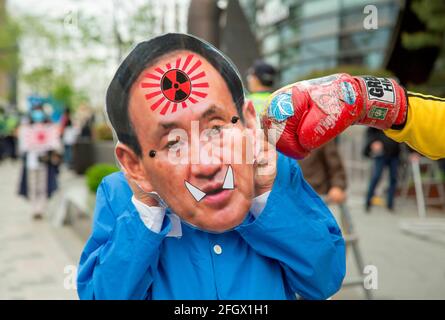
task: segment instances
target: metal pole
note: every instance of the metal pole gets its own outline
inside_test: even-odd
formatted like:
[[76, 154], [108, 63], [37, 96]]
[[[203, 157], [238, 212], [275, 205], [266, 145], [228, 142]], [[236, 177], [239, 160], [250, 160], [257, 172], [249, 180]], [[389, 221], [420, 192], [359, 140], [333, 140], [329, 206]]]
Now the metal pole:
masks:
[[415, 187], [416, 197], [417, 204], [418, 214], [421, 219], [426, 218], [426, 212], [425, 201], [424, 197], [422, 184], [420, 170], [419, 160], [415, 159], [411, 159], [411, 163], [412, 167], [414, 183]]

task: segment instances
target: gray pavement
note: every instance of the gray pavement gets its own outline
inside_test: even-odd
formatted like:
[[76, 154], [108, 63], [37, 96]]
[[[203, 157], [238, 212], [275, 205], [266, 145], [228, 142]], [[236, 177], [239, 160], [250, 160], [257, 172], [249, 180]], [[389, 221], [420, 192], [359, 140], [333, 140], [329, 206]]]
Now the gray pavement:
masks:
[[[0, 203], [4, 203], [0, 214], [0, 299], [77, 299], [76, 291], [71, 287], [65, 288], [66, 283], [70, 284], [70, 274], [65, 273], [67, 266], [77, 265], [83, 245], [83, 241], [71, 226], [55, 227], [46, 219], [38, 222], [32, 221], [29, 215], [30, 208], [27, 202], [16, 196], [16, 192], [20, 168], [19, 163], [1, 163], [0, 168]], [[445, 299], [445, 231], [430, 233], [418, 236], [402, 232], [400, 225], [405, 222], [417, 221], [415, 203], [410, 200], [399, 200], [396, 214], [391, 214], [381, 208], [376, 208], [368, 215], [363, 212], [361, 187], [351, 184], [350, 189], [356, 193], [351, 193], [348, 203], [359, 238], [359, 243], [365, 264], [374, 265], [378, 271], [377, 281], [378, 289], [371, 291], [376, 299]], [[364, 295], [361, 287], [343, 288], [333, 299], [363, 299]], [[83, 183], [83, 179], [63, 170], [60, 182], [64, 191], [73, 185]], [[360, 275], [354, 263], [352, 252], [347, 253], [348, 277]], [[428, 216], [439, 224], [445, 220], [445, 212], [429, 210]], [[60, 195], [52, 199], [52, 208], [56, 205]]]
[[[380, 207], [374, 207], [370, 214], [364, 213], [362, 197], [357, 194], [352, 194], [348, 202], [359, 239], [359, 244], [365, 265], [374, 265], [377, 269], [377, 289], [371, 291], [375, 299], [445, 299], [445, 227], [445, 211], [428, 209], [426, 221], [418, 219], [415, 202], [411, 200], [399, 199], [396, 203], [396, 213], [392, 214]], [[351, 287], [342, 289], [334, 298], [339, 299], [364, 299], [363, 287]], [[425, 222], [432, 225], [434, 230], [421, 235], [417, 233], [407, 233], [401, 227], [405, 225], [421, 225]], [[352, 251], [347, 250], [347, 277], [353, 277], [359, 275]]]
[[[69, 227], [54, 228], [47, 220], [33, 221], [30, 215], [30, 206], [25, 200], [16, 195], [19, 178], [20, 167], [19, 163], [4, 162], [0, 164], [0, 201], [3, 205], [0, 211], [0, 299], [77, 299], [77, 292], [70, 284], [71, 269], [66, 266], [77, 265], [82, 246], [82, 243]], [[62, 174], [61, 183], [70, 175]]]

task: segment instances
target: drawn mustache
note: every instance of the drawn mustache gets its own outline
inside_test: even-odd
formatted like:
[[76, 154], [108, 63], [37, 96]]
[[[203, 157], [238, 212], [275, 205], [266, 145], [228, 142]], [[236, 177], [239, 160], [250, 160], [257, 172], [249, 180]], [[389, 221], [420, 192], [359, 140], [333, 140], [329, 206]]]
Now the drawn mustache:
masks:
[[[201, 190], [197, 187], [185, 180], [185, 185], [187, 189], [191, 194], [196, 201], [198, 202], [202, 200], [207, 194], [207, 193]], [[229, 190], [234, 189], [234, 181], [233, 170], [231, 166], [229, 165], [225, 176], [223, 184], [221, 189], [224, 190]]]

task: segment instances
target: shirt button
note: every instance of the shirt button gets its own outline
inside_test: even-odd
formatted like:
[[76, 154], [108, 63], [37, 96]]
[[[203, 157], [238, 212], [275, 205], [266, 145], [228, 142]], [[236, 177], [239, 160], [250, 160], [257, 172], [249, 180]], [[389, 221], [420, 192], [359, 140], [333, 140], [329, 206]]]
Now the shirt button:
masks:
[[220, 245], [215, 245], [213, 248], [214, 252], [218, 255], [220, 255], [222, 253], [222, 249]]

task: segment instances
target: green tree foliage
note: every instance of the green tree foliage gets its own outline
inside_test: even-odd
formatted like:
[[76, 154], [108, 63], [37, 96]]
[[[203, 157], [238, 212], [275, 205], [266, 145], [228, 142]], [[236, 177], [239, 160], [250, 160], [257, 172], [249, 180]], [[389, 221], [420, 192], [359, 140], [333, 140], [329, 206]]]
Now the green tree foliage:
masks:
[[98, 187], [103, 179], [103, 178], [112, 173], [119, 171], [120, 170], [116, 166], [104, 163], [100, 163], [92, 166], [87, 169], [85, 176], [87, 185], [90, 192], [95, 193], [96, 193]]
[[445, 9], [445, 1], [441, 0], [414, 0], [411, 4], [411, 8], [416, 15], [425, 26], [425, 31], [413, 33], [402, 33], [402, 43], [404, 47], [410, 50], [414, 50], [429, 47], [437, 47], [441, 50], [434, 69], [426, 83], [419, 85], [408, 84], [408, 89], [413, 91], [426, 93], [441, 96], [445, 96]]
[[416, 85], [412, 84], [408, 84], [407, 89], [411, 91], [416, 92], [433, 95], [440, 97], [445, 97], [445, 73], [443, 70], [443, 58], [437, 64], [442, 65], [442, 69], [439, 67], [433, 71], [430, 77], [426, 83]]
[[149, 38], [155, 36], [155, 27], [157, 23], [161, 22], [154, 12], [154, 0], [148, 0], [137, 8], [137, 10], [124, 6], [122, 2], [114, 1], [114, 17], [113, 22], [114, 44], [118, 51], [118, 62], [122, 59], [124, 53], [126, 52], [138, 42]]
[[[60, 17], [54, 19], [28, 15], [22, 15], [20, 20], [21, 22], [22, 36], [27, 42], [28, 47], [36, 47], [36, 55], [40, 55], [39, 64], [29, 71], [22, 71], [21, 79], [29, 86], [32, 91], [42, 95], [49, 95], [64, 105], [64, 107], [71, 108], [77, 106], [79, 101], [83, 101], [87, 100], [85, 91], [77, 89], [74, 83], [73, 67], [64, 57], [60, 52], [73, 50], [73, 43], [75, 38], [68, 29], [63, 27], [63, 22]], [[77, 61], [79, 67], [84, 67], [83, 61]]]
[[445, 1], [441, 0], [414, 0], [411, 4], [411, 9], [425, 26], [425, 31], [412, 33], [403, 32], [402, 37], [402, 43], [406, 49], [418, 49], [426, 47], [442, 47], [444, 43], [445, 23]]
[[53, 87], [51, 93], [53, 98], [60, 102], [67, 108], [72, 109], [76, 106], [80, 104], [83, 97], [85, 99], [83, 90], [76, 90], [73, 86], [70, 81], [66, 81], [66, 79], [61, 79], [61, 81], [56, 83]]
[[4, 20], [0, 22], [0, 71], [7, 72], [13, 72], [18, 69], [19, 62], [18, 47], [17, 40], [20, 34], [20, 29], [18, 24], [10, 17], [6, 16]]
[[148, 0], [139, 5], [120, 1], [113, 1], [113, 18], [111, 23], [103, 23], [111, 21], [97, 15], [81, 10], [65, 12], [59, 16], [43, 16], [22, 14], [17, 18], [23, 31], [23, 39], [27, 44], [27, 49], [31, 48], [36, 51], [35, 55], [39, 56], [39, 63], [30, 70], [23, 70], [21, 77], [34, 92], [45, 95], [51, 95], [66, 106], [76, 107], [79, 101], [83, 102], [88, 99], [87, 90], [79, 90], [78, 85], [74, 81], [82, 71], [93, 72], [109, 69], [111, 60], [118, 63], [135, 43], [153, 36], [158, 32], [155, 27], [159, 21], [154, 12], [154, 6], [155, 0]]
[[88, 96], [84, 90], [75, 88], [69, 76], [56, 74], [52, 68], [48, 66], [42, 66], [34, 69], [28, 73], [24, 74], [22, 78], [29, 86], [33, 92], [36, 92], [42, 95], [49, 95], [59, 102], [65, 107], [74, 110], [76, 106], [88, 101]]
[[[0, 1], [0, 74], [15, 78], [18, 72], [20, 61], [19, 59], [17, 39], [20, 34], [20, 30], [19, 26], [15, 20], [6, 13], [4, 2]], [[15, 102], [16, 98], [16, 87], [14, 83], [10, 83], [8, 86], [9, 92], [2, 93], [0, 100], [3, 100], [11, 102]]]
[[49, 66], [42, 65], [33, 69], [29, 72], [23, 75], [22, 79], [30, 86], [33, 91], [42, 93], [46, 93], [46, 94], [50, 92], [55, 79], [53, 68]]

